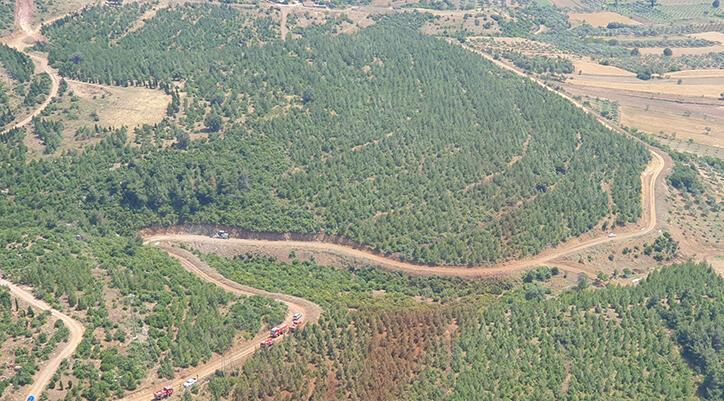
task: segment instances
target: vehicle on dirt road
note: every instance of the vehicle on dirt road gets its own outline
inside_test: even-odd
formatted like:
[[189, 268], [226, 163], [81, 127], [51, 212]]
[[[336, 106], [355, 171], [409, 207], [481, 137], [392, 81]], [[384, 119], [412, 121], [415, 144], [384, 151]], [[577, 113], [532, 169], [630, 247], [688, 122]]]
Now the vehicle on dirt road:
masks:
[[186, 388], [187, 389], [192, 387], [197, 384], [198, 380], [195, 376], [194, 378], [188, 378], [183, 384], [184, 388]]
[[290, 329], [291, 334], [292, 333], [295, 333], [300, 330], [304, 327], [304, 322], [300, 320], [301, 321], [294, 322]]
[[282, 335], [286, 332], [288, 328], [286, 324], [281, 325], [273, 327], [270, 331], [270, 335], [273, 339]]
[[292, 321], [295, 322], [301, 321], [302, 317], [302, 313], [300, 313], [298, 312], [294, 314], [292, 318]]
[[213, 238], [225, 239], [229, 239], [229, 233], [223, 230], [218, 230], [213, 236]]
[[162, 400], [170, 397], [174, 392], [173, 388], [169, 386], [166, 386], [161, 389], [155, 392], [154, 395], [154, 401]]
[[261, 348], [267, 348], [273, 346], [274, 342], [274, 339], [270, 337], [260, 343]]

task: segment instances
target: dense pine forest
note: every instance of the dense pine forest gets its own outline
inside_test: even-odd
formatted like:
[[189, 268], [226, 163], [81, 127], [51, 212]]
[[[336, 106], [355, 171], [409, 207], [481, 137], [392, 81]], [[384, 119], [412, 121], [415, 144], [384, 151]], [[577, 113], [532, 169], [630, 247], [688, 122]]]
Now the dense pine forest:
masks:
[[[168, 111], [179, 116], [165, 130], [185, 152], [156, 151], [118, 171], [122, 187], [87, 196], [92, 208], [122, 208], [133, 213], [136, 224], [188, 222], [221, 222], [256, 231], [320, 232], [338, 235], [400, 258], [431, 264], [479, 264], [528, 255], [590, 230], [607, 216], [622, 225], [640, 216], [640, 172], [649, 157], [642, 147], [607, 130], [564, 100], [491, 65], [472, 53], [416, 32], [425, 17], [418, 15], [387, 17], [356, 34], [330, 37], [327, 24], [302, 30], [300, 39], [281, 42], [270, 18], [254, 18], [231, 7], [189, 6], [164, 9], [139, 29], [127, 29], [144, 8], [134, 5], [121, 8], [96, 7], [60, 20], [43, 31], [50, 41], [38, 48], [48, 51], [52, 64], [68, 77], [107, 84], [158, 86], [175, 95], [179, 84], [187, 96]], [[205, 123], [210, 143], [190, 146], [180, 131]]]

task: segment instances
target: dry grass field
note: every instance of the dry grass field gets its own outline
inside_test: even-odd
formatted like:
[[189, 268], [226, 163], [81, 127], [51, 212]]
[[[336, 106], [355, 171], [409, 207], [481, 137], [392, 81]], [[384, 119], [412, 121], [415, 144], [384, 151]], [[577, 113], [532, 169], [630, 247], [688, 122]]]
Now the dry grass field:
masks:
[[634, 74], [614, 67], [602, 66], [607, 68], [601, 68], [585, 70], [578, 69], [575, 73], [568, 76], [567, 83], [573, 85], [625, 90], [648, 93], [673, 95], [693, 97], [702, 97], [716, 99], [720, 97], [724, 87], [724, 70], [707, 70], [706, 74], [697, 73], [693, 75], [689, 72], [685, 71], [667, 74], [663, 77], [649, 80], [641, 80], [636, 78]]
[[[84, 127], [93, 132], [95, 126], [103, 128], [116, 128], [125, 127], [129, 128], [129, 139], [132, 140], [133, 128], [146, 124], [158, 124], [164, 117], [171, 98], [161, 91], [139, 87], [117, 87], [86, 83], [69, 80], [67, 91], [53, 102], [43, 117], [52, 120], [62, 120], [64, 127], [60, 152], [72, 149], [79, 149], [86, 145], [97, 141], [101, 136], [93, 134], [89, 138], [76, 135], [79, 129]], [[25, 141], [33, 153], [40, 156], [44, 149], [39, 139], [30, 135]]]
[[611, 22], [616, 22], [628, 25], [640, 25], [640, 22], [633, 19], [614, 12], [604, 11], [599, 12], [573, 12], [568, 14], [570, 20], [572, 24], [577, 25], [587, 23], [595, 27], [606, 27]]
[[[633, 127], [667, 140], [672, 147], [678, 150], [696, 150], [698, 154], [721, 157], [724, 150], [724, 106], [719, 98], [724, 88], [724, 70], [691, 70], [667, 74], [664, 78], [645, 81], [637, 79], [633, 73], [611, 66], [601, 66], [591, 62], [575, 60], [576, 72], [570, 75], [564, 86], [573, 95], [599, 97], [620, 103], [620, 121], [624, 126]], [[699, 149], [691, 149], [692, 143], [700, 145]]]
[[683, 142], [693, 141], [716, 150], [724, 148], [724, 108], [720, 106], [719, 101], [713, 99], [691, 98], [663, 94], [643, 93], [635, 91], [571, 85], [565, 85], [566, 90], [577, 96], [591, 96], [608, 99], [617, 102], [620, 106], [620, 122], [625, 126], [637, 128], [662, 138]]
[[[146, 124], [154, 124], [160, 122], [163, 118], [171, 97], [161, 91], [139, 87], [117, 87], [84, 83], [75, 81], [69, 81], [69, 88], [80, 100], [81, 114], [97, 113], [99, 117], [99, 125], [117, 127], [126, 126], [131, 128]], [[90, 121], [81, 119], [80, 123], [90, 123]]]

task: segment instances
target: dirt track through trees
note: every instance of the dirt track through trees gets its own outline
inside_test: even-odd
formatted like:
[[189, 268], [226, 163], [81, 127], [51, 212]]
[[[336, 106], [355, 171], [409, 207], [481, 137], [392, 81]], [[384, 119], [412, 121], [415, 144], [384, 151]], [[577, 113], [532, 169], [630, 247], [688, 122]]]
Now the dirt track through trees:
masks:
[[12, 295], [26, 303], [31, 305], [36, 308], [45, 311], [50, 311], [52, 317], [63, 321], [64, 325], [69, 329], [70, 333], [68, 341], [59, 345], [57, 349], [52, 353], [49, 359], [34, 376], [32, 384], [24, 391], [23, 400], [32, 394], [38, 398], [50, 382], [53, 376], [63, 360], [70, 357], [82, 340], [85, 329], [83, 325], [69, 316], [54, 309], [44, 302], [35, 298], [29, 291], [18, 286], [4, 279], [0, 278], [0, 286], [7, 286]]
[[[286, 325], [291, 325], [293, 313], [302, 312], [305, 322], [317, 323], [323, 310], [317, 304], [301, 298], [289, 295], [270, 292], [242, 285], [224, 277], [192, 253], [165, 242], [157, 241], [151, 239], [144, 243], [159, 247], [179, 262], [184, 269], [193, 274], [202, 280], [213, 284], [237, 296], [250, 296], [255, 295], [265, 297], [284, 303], [289, 309], [285, 321]], [[268, 329], [262, 329], [253, 339], [239, 343], [229, 352], [214, 357], [206, 363], [183, 372], [183, 376], [179, 376], [170, 381], [160, 381], [147, 386], [124, 397], [121, 401], [147, 401], [152, 399], [155, 391], [164, 386], [172, 386], [177, 392], [183, 388], [183, 382], [189, 377], [196, 377], [201, 382], [210, 377], [218, 370], [223, 370], [231, 366], [237, 367], [257, 350], [261, 341], [267, 337]]]
[[47, 73], [51, 79], [51, 86], [50, 91], [46, 99], [32, 111], [29, 115], [12, 125], [12, 128], [20, 128], [29, 124], [33, 118], [41, 114], [58, 94], [60, 78], [57, 72], [49, 66], [48, 58], [43, 55], [30, 53], [26, 50], [37, 41], [42, 40], [42, 36], [40, 32], [42, 25], [33, 28], [33, 12], [34, 6], [32, 0], [16, 0], [15, 17], [16, 31], [4, 40], [7, 45], [29, 56], [34, 63], [36, 71]]
[[[14, 296], [39, 309], [50, 312], [53, 317], [62, 320], [70, 332], [68, 341], [60, 345], [33, 377], [33, 382], [25, 392], [23, 399], [27, 398], [31, 394], [39, 397], [49, 383], [63, 360], [72, 356], [82, 339], [85, 329], [83, 325], [69, 316], [52, 308], [46, 303], [37, 299], [28, 291], [4, 279], [0, 279], [0, 285], [7, 286]], [[59, 79], [56, 72], [49, 67], [47, 58], [26, 52], [27, 47], [39, 38], [40, 27], [33, 29], [33, 0], [16, 0], [15, 19], [16, 30], [10, 37], [7, 44], [29, 55], [36, 66], [36, 70], [48, 73], [51, 78], [51, 89], [49, 95], [29, 116], [13, 125], [15, 129], [26, 125], [31, 122], [33, 117], [39, 115], [50, 103], [57, 94], [59, 85]]]
[[[146, 236], [146, 242], [158, 246], [180, 262], [185, 269], [200, 278], [237, 295], [261, 295], [285, 303], [290, 309], [290, 314], [301, 310], [307, 321], [316, 321], [322, 312], [318, 305], [302, 299], [286, 295], [266, 292], [241, 285], [223, 277], [190, 252], [174, 247], [172, 243], [212, 242], [219, 246], [231, 246], [280, 247], [291, 250], [305, 249], [317, 252], [325, 252], [364, 261], [373, 265], [413, 274], [458, 276], [471, 278], [506, 275], [544, 264], [557, 265], [554, 261], [558, 257], [608, 242], [624, 240], [648, 234], [657, 226], [655, 190], [657, 181], [662, 179], [661, 171], [670, 166], [670, 160], [663, 152], [647, 145], [653, 156], [652, 161], [642, 175], [642, 203], [644, 211], [642, 221], [636, 229], [620, 233], [614, 239], [606, 236], [585, 240], [574, 239], [558, 247], [544, 252], [533, 258], [490, 266], [469, 267], [465, 266], [438, 267], [417, 265], [389, 258], [367, 251], [330, 243], [307, 241], [273, 241], [246, 239], [234, 239], [224, 240], [182, 233]], [[82, 338], [84, 327], [78, 322], [36, 299], [27, 291], [0, 278], [0, 284], [8, 286], [14, 295], [41, 309], [50, 310], [52, 315], [62, 320], [71, 332], [70, 340], [62, 346], [41, 369], [36, 376], [30, 391], [38, 397], [47, 385], [63, 359], [71, 356]], [[230, 353], [218, 356], [203, 365], [184, 372], [185, 375], [159, 385], [172, 385], [178, 390], [185, 379], [190, 376], [201, 379], [211, 376], [216, 370], [240, 363], [255, 352], [261, 339], [267, 337], [262, 331], [252, 340], [236, 345]], [[18, 29], [8, 43], [22, 51], [39, 38], [40, 27], [32, 29], [33, 0], [17, 0], [16, 23]], [[33, 117], [40, 114], [57, 94], [59, 78], [56, 72], [48, 66], [46, 58], [33, 53], [32, 57], [37, 69], [48, 73], [52, 80], [51, 95], [29, 116], [14, 125], [17, 127], [27, 125]], [[586, 112], [591, 112], [566, 94], [554, 91], [541, 82], [487, 56], [478, 52], [499, 66], [531, 79], [535, 82], [567, 99]], [[156, 387], [155, 383], [123, 397], [124, 401], [143, 401], [151, 399]], [[616, 132], [626, 133], [594, 114], [601, 123]], [[573, 267], [560, 265], [566, 271], [578, 271]], [[579, 272], [590, 273], [580, 268]]]

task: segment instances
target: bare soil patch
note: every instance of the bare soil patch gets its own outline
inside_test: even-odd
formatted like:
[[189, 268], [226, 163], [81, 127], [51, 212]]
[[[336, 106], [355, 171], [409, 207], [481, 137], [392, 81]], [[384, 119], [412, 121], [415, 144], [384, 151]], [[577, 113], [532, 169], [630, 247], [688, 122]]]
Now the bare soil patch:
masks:
[[574, 63], [575, 72], [571, 75], [583, 78], [589, 76], [622, 77], [635, 77], [635, 74], [615, 66], [605, 66], [589, 59], [579, 58], [574, 58], [570, 61]]
[[724, 44], [724, 33], [720, 32], [702, 32], [700, 33], [696, 33], [688, 35], [695, 38], [696, 38], [708, 40], [718, 42], [721, 44]]
[[[673, 56], [694, 55], [700, 55], [704, 54], [713, 53], [724, 52], [724, 45], [720, 44], [715, 45], [702, 47], [689, 47], [671, 48]], [[639, 48], [639, 52], [643, 55], [659, 55], [663, 54], [665, 47], [647, 47], [645, 48]]]
[[595, 27], [606, 27], [611, 22], [616, 22], [628, 25], [640, 25], [640, 22], [630, 18], [614, 12], [604, 11], [599, 12], [590, 12], [580, 13], [576, 12], [567, 14], [573, 24], [580, 24], [587, 23]]

